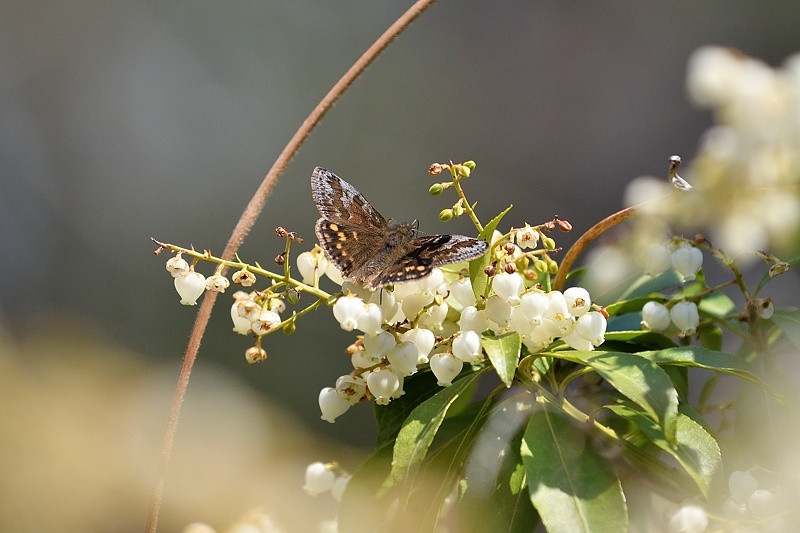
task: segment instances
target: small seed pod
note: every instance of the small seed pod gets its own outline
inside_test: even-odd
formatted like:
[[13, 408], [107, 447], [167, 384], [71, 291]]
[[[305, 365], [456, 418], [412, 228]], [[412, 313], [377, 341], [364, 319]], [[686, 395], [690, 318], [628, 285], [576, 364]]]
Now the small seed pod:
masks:
[[444, 188], [441, 183], [434, 183], [429, 189], [429, 194], [436, 196], [441, 195], [444, 189]]
[[517, 267], [515, 263], [512, 262], [506, 263], [504, 271], [509, 274], [513, 274], [517, 272]]
[[453, 209], [443, 209], [439, 214], [439, 220], [443, 222], [444, 222], [448, 221], [452, 219], [454, 215]]
[[276, 236], [281, 238], [285, 237], [289, 234], [288, 233], [286, 229], [280, 226], [275, 229], [275, 232]]
[[485, 267], [484, 272], [487, 276], [491, 277], [495, 275], [496, 271], [496, 267], [494, 263]]
[[428, 171], [431, 176], [435, 176], [439, 174], [444, 170], [445, 166], [442, 165], [438, 163], [435, 163], [430, 166]]
[[285, 253], [281, 253], [274, 258], [274, 261], [276, 265], [283, 265], [285, 262]]

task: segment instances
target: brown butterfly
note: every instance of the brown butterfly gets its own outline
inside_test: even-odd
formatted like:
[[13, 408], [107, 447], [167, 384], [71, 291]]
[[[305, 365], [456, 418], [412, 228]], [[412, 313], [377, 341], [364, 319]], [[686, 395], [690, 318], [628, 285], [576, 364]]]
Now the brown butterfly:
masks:
[[472, 260], [484, 254], [489, 247], [486, 242], [461, 235], [441, 235], [419, 236], [417, 222], [405, 223], [385, 219], [354, 187], [328, 170], [318, 167], [313, 172], [311, 181], [313, 198], [322, 217], [316, 223], [315, 232], [325, 253], [341, 271], [344, 279], [361, 284], [371, 290], [396, 283], [420, 279], [430, 274], [435, 267]]

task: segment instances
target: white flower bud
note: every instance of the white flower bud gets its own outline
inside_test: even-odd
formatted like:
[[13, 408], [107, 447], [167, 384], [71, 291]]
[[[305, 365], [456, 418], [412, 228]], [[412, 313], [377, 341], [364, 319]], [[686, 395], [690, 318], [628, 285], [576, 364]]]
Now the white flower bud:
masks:
[[586, 289], [579, 287], [572, 287], [565, 290], [563, 294], [566, 301], [568, 310], [571, 315], [575, 317], [580, 317], [591, 309], [591, 299], [589, 293]]
[[476, 300], [469, 278], [460, 278], [453, 281], [449, 286], [449, 290], [452, 297], [463, 307], [474, 306], [476, 302]]
[[397, 375], [388, 368], [376, 369], [369, 373], [367, 380], [367, 385], [377, 404], [382, 405], [388, 404], [392, 396], [399, 387], [400, 383]]
[[359, 317], [365, 310], [365, 304], [359, 297], [349, 296], [340, 297], [333, 306], [333, 315], [340, 324], [341, 328], [347, 331], [351, 331], [357, 327]]
[[405, 296], [402, 300], [401, 307], [404, 316], [411, 320], [415, 319], [425, 306], [433, 302], [434, 298], [434, 294], [424, 294], [420, 292], [415, 292]]
[[413, 343], [417, 350], [417, 364], [424, 364], [428, 362], [428, 357], [435, 343], [435, 336], [432, 331], [422, 328], [414, 328], [401, 335], [401, 339]]
[[336, 265], [330, 262], [325, 270], [325, 274], [331, 281], [337, 285], [341, 286], [344, 282], [341, 272]]
[[404, 341], [395, 345], [388, 353], [386, 357], [394, 370], [401, 375], [408, 376], [417, 372], [417, 366], [419, 358], [419, 352], [416, 346], [411, 341]]
[[675, 304], [670, 311], [670, 316], [673, 322], [683, 335], [690, 335], [694, 334], [699, 323], [699, 316], [697, 306], [692, 302], [684, 300]]
[[463, 361], [450, 353], [445, 352], [434, 354], [430, 359], [430, 368], [438, 380], [438, 386], [450, 386], [453, 380], [461, 371], [463, 367]]
[[492, 282], [492, 287], [495, 293], [505, 301], [512, 305], [517, 305], [520, 301], [520, 295], [524, 289], [524, 279], [520, 274], [516, 273], [510, 274], [504, 271], [495, 275]]
[[571, 316], [569, 312], [569, 308], [567, 304], [566, 299], [560, 291], [555, 290], [547, 293], [548, 301], [548, 308], [544, 315], [545, 318], [567, 317]]
[[241, 303], [238, 301], [234, 302], [231, 308], [231, 318], [234, 326], [233, 329], [236, 333], [243, 335], [248, 335], [251, 331], [251, 323], [248, 319], [243, 317], [239, 315], [239, 308], [241, 307]]
[[166, 270], [170, 273], [173, 278], [177, 278], [185, 275], [189, 272], [190, 268], [188, 262], [181, 257], [181, 252], [172, 257], [166, 263]]
[[374, 303], [368, 303], [365, 307], [362, 313], [358, 316], [357, 323], [357, 329], [358, 329], [366, 334], [377, 335], [381, 330], [381, 326], [383, 322], [383, 315], [380, 307]]
[[702, 507], [692, 504], [685, 504], [678, 511], [671, 519], [669, 525], [669, 529], [670, 533], [702, 533], [707, 529], [709, 522], [705, 512]]
[[315, 462], [308, 465], [305, 472], [305, 483], [303, 488], [309, 495], [314, 496], [329, 491], [333, 486], [336, 475], [321, 462]]
[[429, 275], [419, 280], [418, 279], [419, 291], [430, 295], [437, 293], [444, 282], [444, 275], [441, 269], [437, 268], [434, 268]]
[[468, 306], [463, 309], [458, 323], [461, 330], [469, 330], [481, 333], [489, 328], [489, 322], [484, 311], [482, 310], [478, 310], [473, 306]]
[[529, 318], [534, 325], [540, 325], [542, 322], [542, 318], [549, 308], [550, 302], [548, 296], [544, 293], [537, 291], [532, 291], [521, 296], [520, 303], [520, 307], [525, 315]]
[[653, 301], [649, 301], [644, 306], [642, 310], [642, 319], [641, 324], [643, 327], [652, 331], [659, 332], [665, 331], [671, 325], [671, 319], [669, 310], [661, 303]]
[[563, 336], [562, 340], [569, 346], [576, 350], [583, 351], [590, 351], [594, 349], [594, 348], [591, 342], [580, 335], [574, 331], [564, 336]]
[[355, 369], [366, 369], [371, 367], [380, 363], [380, 357], [374, 357], [373, 355], [362, 349], [355, 352], [351, 357], [351, 363]]
[[516, 232], [516, 241], [518, 246], [523, 249], [532, 249], [536, 248], [539, 238], [539, 233], [526, 223], [524, 227], [520, 229]]
[[320, 419], [333, 423], [335, 419], [343, 414], [349, 409], [350, 405], [349, 401], [342, 398], [333, 387], [326, 387], [320, 391], [319, 398], [319, 404], [322, 415]]
[[695, 279], [698, 271], [702, 266], [703, 260], [703, 256], [701, 250], [688, 244], [684, 244], [676, 249], [671, 256], [671, 261], [675, 270], [683, 277], [684, 281], [690, 281]]
[[375, 304], [379, 306], [384, 321], [391, 319], [396, 313], [399, 306], [394, 293], [383, 288], [371, 294], [367, 304]]
[[[325, 272], [325, 268], [319, 268], [317, 257], [319, 256], [314, 254], [310, 251], [306, 251], [298, 255], [296, 260], [297, 268], [301, 275], [303, 283], [310, 285], [314, 285], [320, 274]], [[327, 260], [325, 260], [326, 265], [327, 267]]]
[[510, 320], [510, 328], [524, 337], [532, 331], [536, 326], [525, 314], [521, 308], [521, 306], [517, 306], [512, 308]]
[[479, 363], [482, 359], [482, 353], [481, 338], [479, 334], [470, 330], [458, 332], [452, 342], [452, 354], [466, 363], [475, 364]]
[[190, 271], [186, 274], [174, 279], [175, 288], [181, 298], [180, 303], [184, 305], [196, 305], [196, 301], [205, 290], [205, 277], [199, 273], [194, 271]]

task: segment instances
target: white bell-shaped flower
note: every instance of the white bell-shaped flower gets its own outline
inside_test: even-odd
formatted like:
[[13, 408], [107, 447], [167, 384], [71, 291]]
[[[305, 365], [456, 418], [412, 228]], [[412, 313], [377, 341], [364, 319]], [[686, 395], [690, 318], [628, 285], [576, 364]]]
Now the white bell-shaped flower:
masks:
[[314, 496], [328, 491], [332, 489], [336, 477], [333, 471], [329, 470], [322, 462], [315, 462], [308, 465], [305, 472], [305, 483], [303, 489], [310, 495]]
[[376, 335], [380, 332], [383, 321], [383, 314], [381, 309], [376, 303], [370, 303], [365, 305], [363, 312], [358, 316], [357, 323], [357, 329], [358, 329], [366, 334]]
[[505, 299], [498, 295], [494, 294], [488, 298], [485, 310], [484, 310], [487, 317], [501, 328], [507, 328], [510, 324], [511, 306]]
[[672, 322], [676, 325], [683, 335], [690, 335], [694, 334], [699, 323], [699, 318], [698, 309], [695, 303], [684, 300], [675, 304], [670, 311], [670, 315]]
[[651, 244], [645, 248], [645, 251], [642, 256], [643, 268], [644, 274], [648, 275], [652, 277], [656, 276], [667, 270], [671, 264], [671, 253], [665, 244]]
[[400, 384], [398, 376], [388, 368], [376, 369], [369, 373], [367, 380], [367, 385], [377, 404], [382, 405], [388, 404], [392, 396], [399, 387]]
[[526, 223], [524, 227], [516, 231], [516, 242], [519, 247], [523, 249], [532, 249], [536, 248], [539, 238], [539, 232]]
[[525, 314], [521, 308], [521, 306], [517, 306], [512, 308], [510, 320], [510, 327], [523, 337], [529, 334], [536, 326]]
[[404, 376], [408, 376], [416, 373], [419, 356], [419, 352], [416, 346], [411, 341], [404, 341], [395, 345], [388, 353], [386, 357], [394, 370], [398, 373]]
[[472, 288], [471, 281], [467, 278], [460, 278], [453, 281], [449, 286], [450, 295], [463, 307], [474, 306], [476, 302], [476, 298]]
[[433, 373], [437, 378], [439, 386], [448, 386], [452, 384], [452, 380], [461, 372], [464, 362], [460, 359], [451, 353], [444, 352], [435, 354], [430, 357], [430, 367]]
[[347, 331], [351, 331], [357, 328], [359, 319], [361, 315], [365, 310], [365, 306], [364, 302], [361, 298], [351, 295], [339, 297], [333, 307], [333, 315], [340, 324], [341, 328]]
[[415, 319], [425, 306], [433, 302], [434, 296], [433, 294], [426, 294], [419, 292], [415, 292], [405, 296], [402, 300], [400, 305], [404, 316], [411, 320]]
[[181, 277], [185, 275], [190, 271], [190, 267], [187, 261], [182, 258], [180, 252], [166, 261], [166, 268], [173, 278]]
[[202, 295], [205, 290], [205, 277], [199, 273], [191, 270], [185, 275], [174, 278], [174, 284], [175, 288], [181, 298], [180, 303], [184, 305], [195, 305], [198, 298]]
[[523, 294], [520, 299], [520, 307], [523, 312], [531, 321], [533, 325], [540, 325], [542, 322], [542, 318], [546, 313], [550, 305], [550, 301], [547, 294], [534, 290], [534, 291]]
[[604, 337], [607, 327], [607, 321], [603, 314], [596, 312], [591, 312], [583, 315], [578, 318], [575, 323], [575, 333], [590, 342], [593, 349], [603, 343], [605, 339]]
[[733, 498], [729, 498], [723, 503], [722, 508], [723, 514], [727, 519], [735, 521], [742, 520], [748, 517], [749, 511], [746, 503], [738, 503]]
[[748, 507], [755, 518], [762, 519], [769, 518], [776, 514], [779, 510], [779, 506], [776, 497], [770, 490], [758, 489], [752, 493], [748, 499]]
[[425, 310], [420, 317], [419, 324], [422, 327], [439, 331], [442, 329], [442, 325], [446, 318], [448, 313], [449, 307], [445, 302], [437, 305], [432, 305]]
[[263, 335], [271, 329], [276, 327], [281, 323], [281, 319], [279, 315], [273, 311], [263, 310], [260, 314], [258, 319], [252, 323], [252, 330], [257, 335]]
[[231, 317], [233, 324], [233, 329], [237, 334], [246, 335], [251, 332], [251, 322], [246, 318], [239, 315], [240, 302], [237, 301], [232, 304], [231, 311]]
[[376, 334], [365, 334], [363, 338], [363, 345], [365, 349], [372, 358], [379, 359], [383, 357], [393, 348], [396, 343], [392, 334], [386, 331], [381, 330]]
[[430, 274], [417, 281], [421, 293], [435, 295], [444, 283], [444, 275], [441, 269], [437, 268], [432, 269]]
[[686, 281], [694, 280], [698, 271], [702, 266], [703, 258], [701, 250], [693, 246], [687, 244], [683, 244], [676, 249], [671, 255], [671, 261], [674, 268], [683, 278]]
[[758, 482], [756, 478], [747, 472], [735, 471], [729, 476], [728, 486], [731, 497], [738, 502], [745, 503], [749, 498], [758, 488]]
[[341, 286], [344, 282], [341, 272], [335, 264], [331, 262], [329, 262], [325, 270], [325, 274], [331, 281], [337, 285]]
[[460, 319], [458, 322], [460, 330], [469, 330], [481, 333], [489, 328], [489, 321], [484, 311], [482, 310], [478, 310], [473, 306], [467, 306], [462, 311]]
[[349, 401], [342, 398], [333, 387], [326, 387], [321, 390], [319, 396], [319, 404], [322, 415], [321, 419], [333, 423], [335, 419], [343, 414], [349, 409], [350, 405]]
[[504, 271], [495, 275], [492, 282], [492, 287], [495, 293], [511, 305], [518, 305], [520, 302], [520, 295], [524, 289], [524, 279], [519, 273], [509, 273]]
[[338, 476], [335, 480], [331, 488], [331, 495], [337, 502], [341, 502], [342, 497], [350, 478], [349, 476]]
[[335, 389], [339, 395], [339, 396], [348, 401], [349, 405], [354, 405], [360, 402], [365, 397], [366, 391], [366, 382], [362, 377], [346, 374], [338, 378], [336, 382]]
[[458, 332], [452, 342], [452, 353], [457, 357], [466, 363], [475, 364], [479, 363], [482, 359], [482, 353], [481, 338], [479, 334], [470, 330]]
[[399, 306], [396, 298], [394, 292], [382, 288], [371, 295], [368, 301], [368, 304], [372, 303], [377, 305], [380, 307], [384, 322], [391, 319], [396, 313]]
[[413, 343], [417, 350], [417, 364], [423, 364], [428, 363], [428, 357], [435, 343], [435, 336], [433, 332], [424, 328], [413, 328], [401, 335], [401, 340]]
[[374, 366], [380, 363], [381, 359], [380, 357], [375, 357], [365, 349], [354, 351], [351, 357], [351, 363], [355, 369], [366, 369]]
[[642, 318], [641, 325], [645, 328], [651, 331], [660, 332], [664, 331], [671, 325], [671, 319], [669, 310], [661, 303], [654, 301], [649, 301], [642, 307]]
[[303, 284], [313, 285], [327, 270], [329, 262], [322, 252], [318, 251], [307, 251], [298, 255], [296, 262], [298, 270], [302, 276]]
[[707, 529], [709, 522], [708, 518], [703, 508], [697, 505], [691, 504], [686, 504], [681, 507], [675, 515], [674, 514], [669, 523], [669, 533], [702, 533]]
[[567, 304], [568, 312], [575, 317], [579, 317], [588, 312], [591, 308], [591, 299], [588, 291], [581, 287], [571, 287], [566, 289], [563, 294]]
[[528, 335], [523, 337], [522, 342], [532, 353], [536, 353], [548, 347], [553, 342], [553, 338], [542, 325], [533, 329]]

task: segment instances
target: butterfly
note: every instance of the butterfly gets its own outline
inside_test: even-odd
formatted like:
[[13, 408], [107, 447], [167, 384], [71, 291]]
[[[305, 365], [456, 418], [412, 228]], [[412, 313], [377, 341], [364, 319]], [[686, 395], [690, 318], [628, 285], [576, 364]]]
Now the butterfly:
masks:
[[436, 268], [444, 265], [472, 260], [483, 255], [489, 249], [486, 242], [461, 235], [441, 235], [419, 236], [417, 221], [407, 223], [387, 220], [351, 185], [328, 170], [318, 167], [313, 170], [311, 181], [313, 199], [322, 217], [316, 222], [315, 231], [321, 246], [329, 258], [340, 270], [344, 279], [361, 284], [371, 291], [392, 284], [424, 278]]

